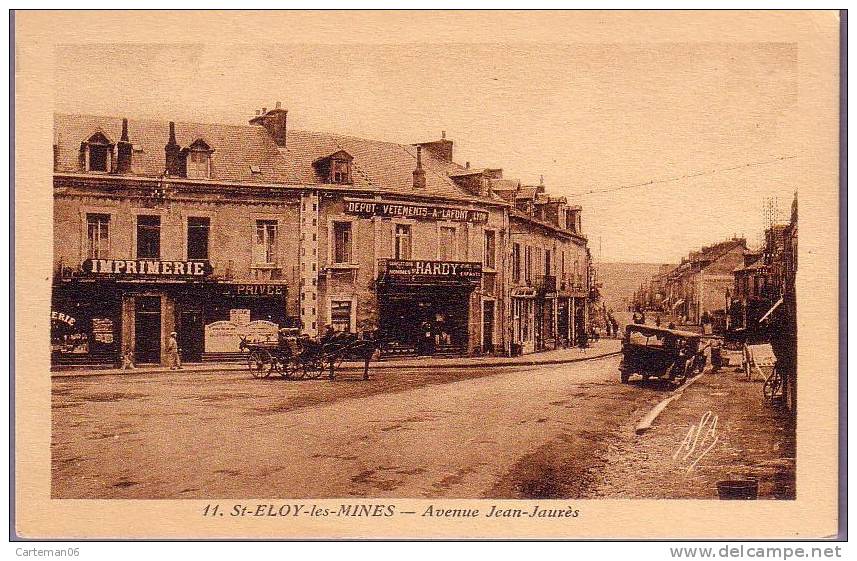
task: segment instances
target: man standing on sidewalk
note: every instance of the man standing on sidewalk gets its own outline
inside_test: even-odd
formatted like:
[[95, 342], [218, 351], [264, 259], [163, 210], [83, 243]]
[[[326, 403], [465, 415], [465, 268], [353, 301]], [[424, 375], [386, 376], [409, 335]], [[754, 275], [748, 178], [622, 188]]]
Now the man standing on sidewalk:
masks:
[[180, 355], [180, 351], [177, 340], [177, 332], [171, 332], [168, 339], [167, 348], [168, 360], [171, 370], [176, 369], [182, 369]]

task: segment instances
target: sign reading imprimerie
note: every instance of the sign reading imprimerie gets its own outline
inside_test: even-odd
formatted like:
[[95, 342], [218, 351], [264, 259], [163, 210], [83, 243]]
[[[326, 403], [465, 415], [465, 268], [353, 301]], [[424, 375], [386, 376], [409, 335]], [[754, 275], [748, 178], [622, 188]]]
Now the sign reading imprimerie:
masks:
[[201, 277], [209, 275], [212, 269], [209, 263], [202, 261], [179, 261], [139, 260], [92, 259], [88, 259], [82, 263], [83, 272], [96, 275], [133, 276]]
[[380, 202], [361, 199], [351, 199], [345, 198], [345, 214], [367, 217], [374, 216], [396, 218], [407, 218], [431, 220], [443, 220], [478, 223], [486, 223], [488, 219], [488, 212], [479, 210], [440, 206], [398, 202]]

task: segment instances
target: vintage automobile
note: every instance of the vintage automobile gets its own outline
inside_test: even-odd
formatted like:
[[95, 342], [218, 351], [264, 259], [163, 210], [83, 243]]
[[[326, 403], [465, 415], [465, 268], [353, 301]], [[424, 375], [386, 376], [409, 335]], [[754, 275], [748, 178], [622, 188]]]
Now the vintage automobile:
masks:
[[707, 361], [701, 341], [705, 336], [697, 333], [639, 324], [631, 324], [626, 326], [622, 344], [623, 357], [619, 367], [621, 383], [627, 383], [631, 375], [639, 375], [645, 380], [649, 378], [658, 378], [681, 384], [692, 374], [703, 370]]

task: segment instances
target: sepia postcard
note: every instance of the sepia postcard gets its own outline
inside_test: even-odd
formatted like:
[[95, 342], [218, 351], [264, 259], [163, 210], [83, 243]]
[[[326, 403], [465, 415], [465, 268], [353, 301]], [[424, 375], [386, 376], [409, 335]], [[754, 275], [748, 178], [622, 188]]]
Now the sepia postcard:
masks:
[[14, 302], [12, 539], [816, 539], [841, 537], [840, 362], [840, 46], [845, 13], [829, 11], [152, 11], [16, 11], [11, 14], [14, 45]]

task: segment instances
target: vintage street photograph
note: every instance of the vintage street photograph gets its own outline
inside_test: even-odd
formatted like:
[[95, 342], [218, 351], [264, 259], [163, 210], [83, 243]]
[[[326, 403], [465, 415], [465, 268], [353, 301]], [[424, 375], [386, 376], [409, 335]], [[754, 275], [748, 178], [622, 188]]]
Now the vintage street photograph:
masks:
[[[49, 378], [49, 498], [195, 500], [201, 517], [221, 516], [227, 500], [337, 500], [331, 515], [361, 516], [359, 509], [420, 518], [469, 516], [453, 499], [481, 500], [480, 517], [577, 518], [591, 499], [794, 502], [819, 490], [799, 485], [800, 421], [820, 406], [817, 377], [797, 339], [827, 337], [824, 326], [799, 319], [824, 309], [837, 290], [802, 260], [821, 246], [798, 237], [805, 211], [832, 217], [805, 227], [837, 236], [836, 206], [818, 206], [837, 190], [808, 171], [822, 161], [805, 133], [803, 52], [794, 38], [778, 37], [774, 12], [757, 15], [772, 31], [762, 38], [625, 40], [618, 34], [592, 39], [487, 40], [283, 41], [236, 37], [205, 40], [163, 34], [163, 41], [100, 39], [56, 44], [51, 52], [52, 138], [45, 134], [41, 160], [52, 150], [52, 187], [41, 250], [50, 261], [49, 292], [49, 371], [27, 374]], [[596, 13], [555, 13], [571, 29], [586, 29]], [[610, 22], [648, 16], [623, 11], [599, 15]], [[447, 13], [418, 12], [432, 24], [450, 25]], [[369, 14], [338, 12], [343, 28]], [[410, 509], [392, 505], [395, 499], [419, 499]], [[837, 122], [835, 112], [816, 122]]]

